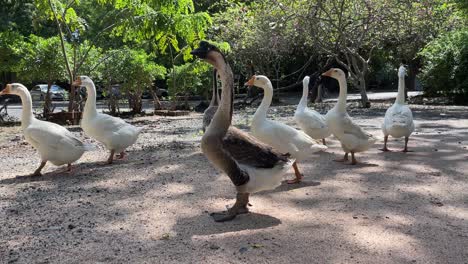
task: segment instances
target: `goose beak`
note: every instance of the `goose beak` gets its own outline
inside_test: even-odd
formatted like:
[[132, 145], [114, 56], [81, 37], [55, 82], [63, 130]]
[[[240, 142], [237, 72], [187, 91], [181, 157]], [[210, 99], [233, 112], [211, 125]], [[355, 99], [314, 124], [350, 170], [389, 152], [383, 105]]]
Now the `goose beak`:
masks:
[[81, 83], [81, 78], [78, 77], [72, 84], [72, 85], [77, 86], [81, 86], [82, 82]]
[[326, 76], [331, 77], [332, 75], [332, 73], [333, 69], [329, 69], [329, 70], [323, 73], [322, 72], [322, 76]]
[[254, 82], [256, 77], [254, 74], [244, 85], [248, 87], [248, 88], [252, 88], [250, 87], [254, 86]]
[[5, 88], [1, 91], [0, 92], [0, 96], [6, 94], [11, 94], [11, 84], [7, 84]]

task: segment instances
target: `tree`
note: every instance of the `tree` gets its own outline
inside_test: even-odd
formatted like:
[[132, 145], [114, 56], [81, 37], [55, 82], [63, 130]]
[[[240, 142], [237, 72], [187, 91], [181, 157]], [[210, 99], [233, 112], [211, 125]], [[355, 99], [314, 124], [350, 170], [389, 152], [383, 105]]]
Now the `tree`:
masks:
[[21, 79], [28, 79], [32, 81], [37, 80], [42, 80], [46, 81], [48, 85], [47, 90], [43, 112], [44, 117], [48, 117], [51, 112], [51, 106], [50, 89], [54, 81], [66, 79], [66, 73], [64, 67], [63, 58], [57, 51], [60, 47], [60, 41], [58, 37], [44, 38], [34, 35], [29, 36], [27, 48], [23, 49], [24, 64], [21, 70]]
[[[180, 65], [174, 67], [168, 75], [167, 81], [169, 89], [169, 93], [175, 97], [180, 94], [184, 95], [186, 99], [191, 93], [196, 94], [205, 94], [210, 88], [209, 84], [211, 79], [211, 67], [206, 63], [197, 60], [196, 62], [192, 63], [187, 63]], [[184, 102], [187, 104], [187, 101]]]
[[443, 96], [450, 98], [456, 103], [465, 104], [468, 102], [468, 30], [467, 28], [447, 33], [432, 41], [422, 50], [420, 54], [424, 61], [425, 65], [422, 70], [424, 84], [428, 95]]
[[128, 50], [124, 59], [124, 65], [123, 72], [119, 73], [124, 76], [124, 81], [122, 84], [122, 89], [128, 94], [130, 107], [134, 113], [141, 113], [142, 109], [142, 102], [141, 97], [143, 92], [148, 89], [152, 89], [153, 81], [158, 78], [163, 79], [166, 73], [166, 68], [153, 62], [151, 57], [143, 50]]

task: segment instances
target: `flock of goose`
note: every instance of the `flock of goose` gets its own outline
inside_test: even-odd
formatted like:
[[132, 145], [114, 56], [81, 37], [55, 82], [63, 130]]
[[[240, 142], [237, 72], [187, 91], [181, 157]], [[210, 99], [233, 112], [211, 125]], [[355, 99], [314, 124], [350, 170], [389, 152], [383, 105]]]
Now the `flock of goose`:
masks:
[[[224, 56], [217, 47], [205, 41], [201, 41], [199, 47], [190, 53], [213, 65], [215, 69], [214, 76], [218, 73], [222, 86], [222, 94], [220, 99], [215, 86], [211, 104], [204, 113], [203, 124], [204, 135], [201, 140], [201, 148], [203, 153], [214, 166], [227, 174], [236, 188], [237, 196], [235, 204], [227, 211], [212, 214], [213, 219], [219, 222], [232, 220], [239, 214], [248, 213], [249, 195], [260, 191], [274, 189], [280, 185], [284, 175], [292, 167], [295, 173], [295, 178], [287, 183], [299, 183], [303, 177], [299, 170], [297, 163], [309, 157], [314, 153], [326, 150], [325, 139], [331, 135], [338, 139], [345, 154], [341, 162], [348, 161], [348, 154], [351, 153], [351, 164], [356, 164], [355, 153], [367, 151], [378, 139], [366, 132], [350, 118], [346, 110], [347, 85], [345, 73], [340, 69], [334, 67], [321, 75], [337, 79], [340, 87], [338, 102], [325, 116], [307, 107], [309, 76], [303, 79], [303, 94], [294, 116], [295, 121], [302, 131], [277, 121], [267, 119], [267, 113], [273, 97], [273, 87], [267, 76], [253, 75], [246, 84], [249, 87], [256, 86], [264, 90], [264, 97], [252, 120], [251, 133], [247, 133], [231, 125], [233, 110], [233, 73]], [[11, 83], [0, 94], [14, 94], [21, 97], [23, 108], [21, 119], [21, 124], [25, 139], [40, 153], [41, 163], [32, 175], [40, 177], [42, 169], [48, 161], [58, 166], [66, 164], [69, 172], [72, 168], [71, 164], [80, 158], [90, 147], [83, 143], [65, 128], [53, 123], [36, 119], [33, 114], [31, 97], [27, 88], [20, 83]], [[81, 123], [81, 127], [86, 134], [100, 142], [111, 152], [107, 162], [112, 164], [115, 153], [119, 159], [124, 157], [126, 148], [135, 143], [142, 129], [129, 124], [121, 119], [97, 112], [96, 107], [96, 90], [93, 82], [88, 76], [80, 76], [75, 80], [74, 85], [87, 87], [87, 98]], [[414, 129], [412, 113], [404, 101], [404, 78], [407, 70], [401, 65], [398, 73], [399, 79], [398, 94], [395, 103], [387, 110], [382, 128], [385, 140], [382, 151], [389, 151], [386, 145], [389, 135], [396, 138], [405, 137], [404, 152], [408, 151], [407, 145], [409, 137]]]

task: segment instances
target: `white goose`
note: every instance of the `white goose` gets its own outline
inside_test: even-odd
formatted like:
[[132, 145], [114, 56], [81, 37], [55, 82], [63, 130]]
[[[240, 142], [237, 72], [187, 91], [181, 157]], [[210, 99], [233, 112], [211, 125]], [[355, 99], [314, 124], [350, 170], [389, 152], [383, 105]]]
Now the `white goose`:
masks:
[[121, 153], [117, 158], [122, 159], [125, 154], [125, 149], [135, 143], [142, 129], [129, 124], [121, 119], [105, 114], [96, 112], [96, 89], [92, 80], [86, 76], [80, 76], [75, 80], [74, 85], [79, 86], [85, 86], [87, 91], [87, 98], [81, 123], [81, 126], [84, 132], [89, 136], [94, 138], [106, 146], [111, 152], [108, 161], [109, 164], [113, 163], [114, 153]]
[[71, 164], [80, 158], [87, 148], [84, 144], [69, 131], [65, 128], [54, 123], [39, 120], [35, 118], [32, 112], [32, 103], [31, 96], [26, 87], [18, 83], [7, 84], [5, 89], [0, 92], [0, 95], [7, 94], [12, 94], [20, 96], [22, 103], [22, 108], [21, 125], [26, 141], [32, 145], [39, 153], [41, 157], [41, 164], [31, 176], [41, 176], [41, 171], [48, 161], [57, 166], [68, 164], [68, 171], [71, 171]]
[[272, 100], [273, 94], [273, 88], [271, 82], [266, 76], [260, 75], [253, 75], [250, 80], [246, 83], [249, 87], [254, 86], [261, 87], [264, 91], [264, 96], [260, 105], [253, 117], [251, 131], [254, 136], [263, 142], [283, 153], [290, 153], [292, 157], [297, 161], [292, 164], [295, 171], [296, 179], [287, 181], [289, 183], [299, 183], [303, 177], [297, 166], [297, 162], [306, 159], [313, 153], [327, 149], [327, 147], [319, 144], [312, 138], [305, 133], [294, 128], [276, 121], [270, 120], [267, 119], [267, 112]]
[[372, 135], [364, 131], [361, 127], [354, 123], [350, 116], [348, 114], [346, 110], [347, 86], [345, 74], [341, 69], [336, 68], [332, 68], [321, 75], [331, 77], [338, 80], [340, 89], [338, 101], [336, 105], [330, 110], [328, 112], [325, 117], [330, 130], [335, 137], [340, 141], [342, 147], [345, 152], [344, 158], [336, 161], [348, 161], [348, 153], [351, 153], [352, 157], [352, 165], [357, 164], [354, 154], [357, 152], [363, 152], [367, 150], [376, 142], [376, 138]]
[[310, 79], [309, 75], [304, 77], [303, 82], [303, 94], [295, 112], [294, 118], [296, 122], [303, 131], [308, 135], [315, 139], [322, 139], [323, 144], [325, 145], [325, 138], [331, 135], [331, 133], [326, 122], [325, 117], [316, 111], [312, 110], [307, 107], [308, 95], [309, 90], [308, 87]]
[[384, 136], [384, 147], [380, 150], [385, 151], [390, 151], [387, 147], [387, 142], [389, 134], [390, 135], [395, 138], [405, 137], [405, 146], [402, 152], [408, 152], [407, 146], [408, 142], [410, 136], [414, 130], [414, 124], [413, 119], [412, 112], [409, 107], [405, 103], [404, 93], [405, 87], [405, 83], [406, 69], [404, 66], [400, 66], [398, 73], [399, 80], [398, 87], [398, 92], [397, 97], [395, 103], [391, 107], [387, 109], [385, 116], [384, 122], [382, 125], [382, 129]]

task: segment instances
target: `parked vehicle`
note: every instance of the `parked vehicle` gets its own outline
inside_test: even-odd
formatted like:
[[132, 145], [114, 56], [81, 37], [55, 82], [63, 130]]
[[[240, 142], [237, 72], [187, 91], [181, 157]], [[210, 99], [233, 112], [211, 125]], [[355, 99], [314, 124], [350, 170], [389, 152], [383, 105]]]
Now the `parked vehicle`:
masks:
[[[48, 84], [38, 84], [40, 85], [35, 85], [31, 90], [31, 96], [33, 101], [44, 101], [46, 97]], [[53, 84], [50, 90], [50, 94], [51, 100], [61, 101], [66, 100], [68, 100], [69, 95], [67, 91], [61, 87], [57, 85]]]

